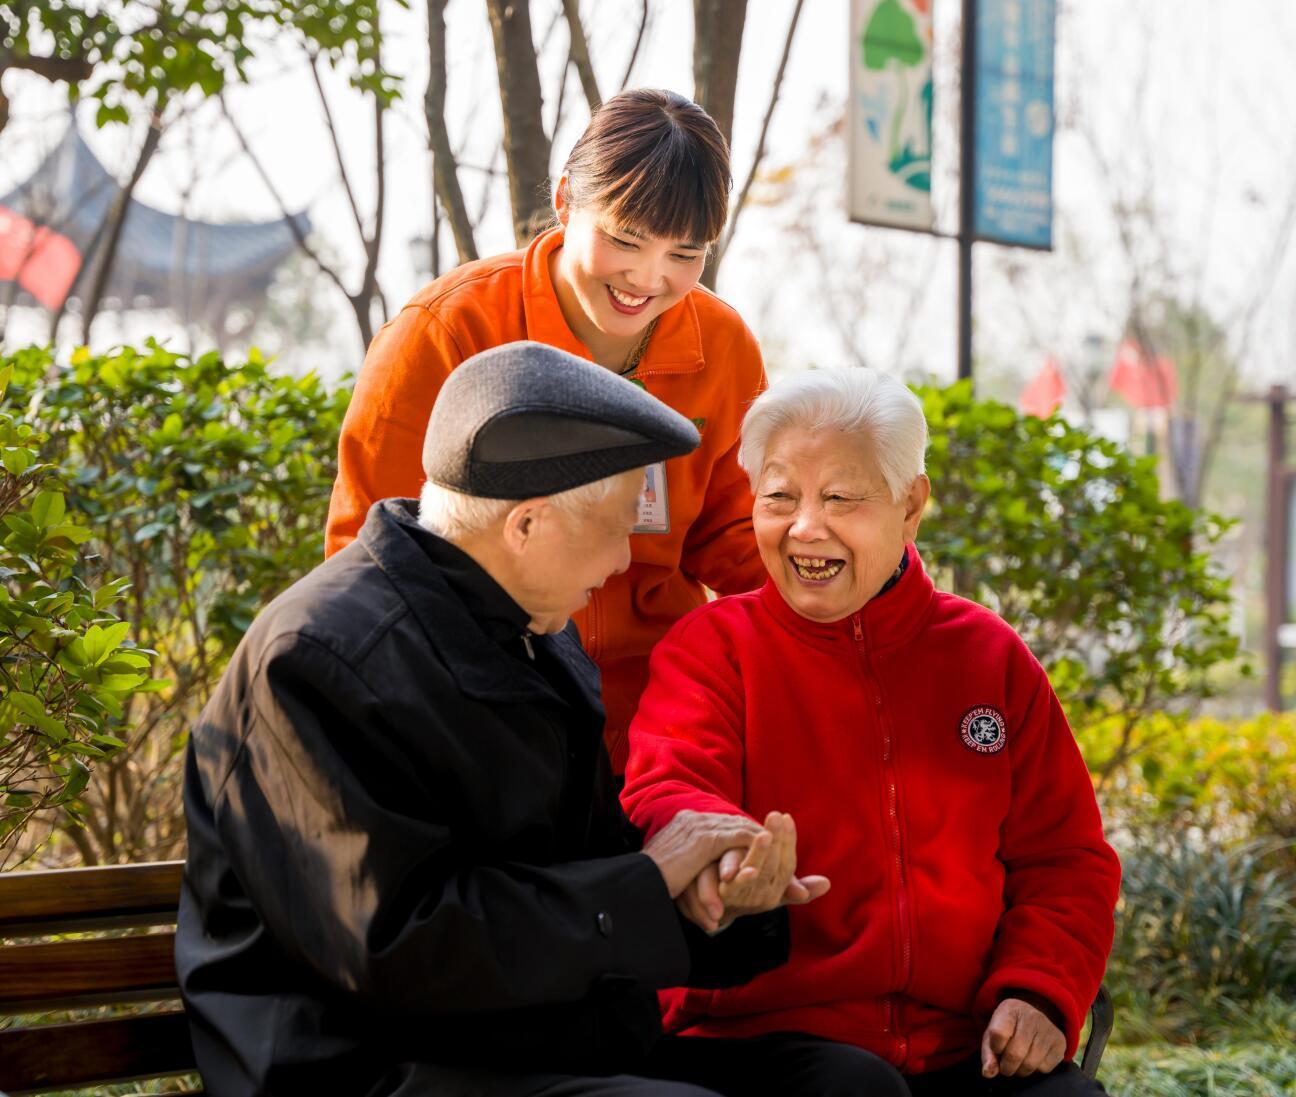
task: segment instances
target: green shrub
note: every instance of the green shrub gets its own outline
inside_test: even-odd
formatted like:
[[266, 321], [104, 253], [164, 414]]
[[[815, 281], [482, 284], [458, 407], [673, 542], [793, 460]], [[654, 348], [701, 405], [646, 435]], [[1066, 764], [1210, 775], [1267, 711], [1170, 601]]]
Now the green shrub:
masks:
[[[1079, 741], [1092, 771], [1100, 775], [1099, 792], [1109, 823], [1134, 832], [1196, 827], [1212, 840], [1227, 841], [1243, 836], [1296, 838], [1296, 714], [1264, 714], [1246, 719], [1201, 718], [1189, 721], [1158, 712], [1142, 719], [1128, 736], [1120, 719], [1095, 722], [1078, 730]], [[1119, 765], [1114, 759], [1123, 750]]]
[[0, 868], [16, 856], [25, 825], [60, 808], [73, 812], [90, 778], [89, 764], [112, 756], [125, 745], [119, 736], [127, 731], [122, 705], [141, 692], [162, 685], [149, 679], [153, 652], [137, 649], [126, 639], [131, 628], [109, 610], [127, 591], [126, 579], [106, 580], [97, 586], [88, 585], [77, 572], [85, 564], [82, 546], [92, 534], [67, 514], [64, 495], [56, 489], [59, 468], [39, 458], [45, 439], [13, 413], [5, 395], [14, 367], [0, 364]]
[[[1238, 644], [1228, 629], [1229, 583], [1214, 569], [1208, 551], [1226, 527], [1221, 518], [1162, 499], [1152, 460], [1133, 457], [1121, 447], [1055, 417], [1045, 420], [1022, 415], [1003, 403], [975, 399], [967, 382], [948, 387], [919, 389], [932, 434], [927, 464], [933, 485], [933, 504], [920, 536], [926, 560], [962, 591], [996, 610], [1019, 631], [1043, 663], [1075, 724], [1114, 718], [1123, 736], [1130, 735], [1143, 715], [1165, 709], [1181, 711], [1212, 692], [1209, 670], [1237, 656]], [[1112, 764], [1123, 762], [1124, 746], [1111, 755]]]
[[1139, 1020], [1147, 1035], [1194, 1036], [1209, 1028], [1225, 1010], [1277, 996], [1288, 999], [1296, 997], [1296, 875], [1290, 864], [1291, 843], [1277, 840], [1253, 841], [1228, 849], [1199, 845], [1181, 832], [1166, 829], [1159, 840], [1146, 839], [1124, 853], [1122, 890], [1117, 909], [1117, 933], [1106, 977], [1121, 1015]]
[[46, 437], [40, 455], [65, 469], [68, 509], [92, 532], [93, 565], [82, 563], [86, 577], [120, 573], [132, 582], [125, 614], [139, 642], [154, 650], [170, 684], [165, 690], [132, 699], [127, 714], [140, 730], [130, 747], [102, 767], [79, 800], [87, 825], [66, 831], [86, 863], [178, 856], [183, 850], [180, 759], [188, 729], [259, 607], [322, 559], [323, 532], [347, 390], [330, 390], [314, 377], [276, 376], [254, 351], [246, 362], [225, 364], [215, 353], [191, 359], [151, 343], [142, 349], [125, 348], [100, 356], [80, 350], [63, 366], [39, 348], [22, 351], [13, 358], [14, 383]]

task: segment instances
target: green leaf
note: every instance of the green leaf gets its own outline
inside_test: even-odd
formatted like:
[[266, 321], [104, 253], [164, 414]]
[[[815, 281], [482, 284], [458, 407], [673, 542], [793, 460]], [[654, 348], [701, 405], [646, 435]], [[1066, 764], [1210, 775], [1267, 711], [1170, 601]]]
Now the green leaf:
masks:
[[70, 760], [67, 782], [60, 800], [68, 800], [78, 798], [88, 785], [90, 770], [78, 759], [74, 757]]
[[31, 450], [24, 447], [6, 447], [0, 450], [0, 464], [7, 471], [16, 476], [20, 476], [29, 470], [36, 462], [36, 454]]
[[100, 676], [99, 685], [106, 689], [121, 693], [132, 691], [138, 686], [147, 680], [147, 675], [141, 674], [105, 674]]
[[63, 495], [57, 492], [40, 492], [33, 501], [30, 510], [32, 519], [38, 527], [46, 528], [60, 524], [65, 512], [65, 503]]
[[122, 577], [101, 585], [93, 594], [93, 604], [96, 609], [103, 609], [117, 601], [129, 590], [131, 585], [128, 578]]

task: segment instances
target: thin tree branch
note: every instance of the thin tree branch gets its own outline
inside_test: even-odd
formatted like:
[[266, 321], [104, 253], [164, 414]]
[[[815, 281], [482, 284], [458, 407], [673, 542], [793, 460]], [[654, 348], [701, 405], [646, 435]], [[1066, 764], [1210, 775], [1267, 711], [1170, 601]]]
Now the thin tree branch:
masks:
[[727, 229], [717, 250], [714, 266], [719, 267], [736, 231], [737, 223], [747, 201], [749, 193], [763, 160], [768, 132], [777, 104], [790, 53], [803, 5], [803, 0], [796, 0], [785, 39], [784, 46], [761, 127], [754, 157], [747, 175], [733, 208]]
[[317, 55], [308, 51], [309, 67], [322, 108], [328, 132], [345, 193], [353, 215], [358, 232], [363, 241], [366, 237], [366, 231], [351, 182], [346, 167], [335, 122], [319, 72]]
[[219, 99], [222, 112], [240, 146], [275, 202], [299, 248], [316, 266], [320, 272], [327, 276], [348, 299], [352, 296], [335, 270], [323, 261], [317, 252], [310, 244], [294, 216], [290, 214], [284, 201], [261, 161], [254, 153], [246, 137], [233, 118], [222, 95]]
[[[579, 0], [563, 0], [563, 8], [570, 31], [570, 61], [576, 68], [591, 114], [597, 111], [601, 105], [602, 101], [590, 58], [587, 38], [581, 21]], [[555, 121], [555, 132], [558, 127]]]
[[162, 116], [166, 106], [165, 97], [161, 97], [152, 110], [148, 129], [130, 178], [114, 198], [107, 219], [107, 234], [93, 258], [93, 275], [89, 291], [85, 299], [82, 320], [82, 341], [88, 345], [91, 326], [96, 317], [112, 271], [133, 192], [159, 145], [163, 127]]
[[554, 121], [550, 137], [552, 152], [552, 142], [557, 136], [561, 126], [566, 100], [566, 89], [570, 70], [572, 63], [571, 52], [569, 48], [567, 57], [562, 69], [558, 85], [558, 92], [555, 110]]
[[361, 237], [366, 253], [366, 263], [360, 295], [363, 299], [363, 306], [367, 312], [374, 297], [379, 300], [380, 308], [385, 321], [387, 317], [387, 304], [377, 282], [377, 271], [383, 233], [385, 202], [385, 147], [384, 126], [386, 106], [381, 96], [374, 95], [375, 153], [376, 191], [373, 233], [366, 239], [362, 230]]
[[79, 57], [69, 58], [7, 55], [0, 58], [0, 70], [15, 69], [31, 72], [51, 82], [61, 82], [76, 83], [88, 78], [93, 72], [93, 65], [87, 58]]
[[623, 75], [619, 85], [619, 90], [623, 90], [627, 87], [643, 41], [649, 17], [649, 0], [641, 0], [641, 14], [634, 44]]

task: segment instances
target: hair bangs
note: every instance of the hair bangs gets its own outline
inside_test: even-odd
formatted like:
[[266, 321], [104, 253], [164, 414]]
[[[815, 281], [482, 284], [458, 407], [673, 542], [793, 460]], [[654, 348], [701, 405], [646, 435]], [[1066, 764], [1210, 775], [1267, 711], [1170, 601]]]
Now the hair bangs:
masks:
[[646, 235], [675, 242], [689, 242], [704, 247], [717, 240], [723, 231], [727, 213], [727, 190], [715, 187], [715, 180], [704, 180], [693, 163], [676, 167], [673, 157], [664, 163], [650, 159], [636, 165], [619, 178], [609, 182], [594, 200], [618, 226]]

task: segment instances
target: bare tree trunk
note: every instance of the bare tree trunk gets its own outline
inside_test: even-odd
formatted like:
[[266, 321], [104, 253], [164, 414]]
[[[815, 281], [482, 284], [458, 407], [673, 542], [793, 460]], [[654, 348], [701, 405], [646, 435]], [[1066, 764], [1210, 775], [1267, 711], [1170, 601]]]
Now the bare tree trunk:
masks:
[[[734, 104], [739, 60], [748, 0], [694, 0], [694, 98], [711, 116], [727, 142], [731, 143]], [[718, 270], [717, 252], [713, 251], [707, 262], [701, 281], [709, 288], [714, 289]]]
[[101, 244], [92, 257], [93, 266], [90, 286], [84, 303], [82, 319], [82, 342], [88, 344], [91, 327], [98, 312], [110, 277], [133, 192], [158, 147], [162, 131], [162, 116], [166, 102], [159, 102], [155, 108], [143, 143], [130, 178], [114, 198], [107, 217], [107, 232]]
[[550, 143], [543, 126], [541, 93], [536, 53], [532, 36], [528, 4], [517, 0], [487, 0], [496, 56], [503, 120], [505, 154], [507, 163], [515, 238], [518, 246], [525, 246], [550, 218], [547, 192]]
[[[453, 233], [460, 263], [478, 259], [477, 247], [458, 176], [458, 168], [445, 119], [445, 103], [447, 83], [444, 9], [448, 0], [427, 0], [429, 59], [429, 78], [424, 100], [424, 108], [433, 160], [433, 175], [435, 192]], [[434, 257], [433, 269], [435, 277], [438, 260]], [[438, 227], [434, 218], [434, 236]]]
[[577, 71], [591, 114], [598, 110], [602, 102], [589, 53], [588, 44], [579, 11], [579, 0], [563, 0], [563, 7], [570, 33], [570, 58]]
[[[375, 153], [375, 203], [372, 230], [367, 238], [361, 232], [361, 239], [365, 249], [366, 261], [360, 290], [358, 294], [360, 306], [370, 315], [374, 299], [378, 302], [385, 323], [388, 313], [386, 301], [377, 280], [377, 272], [383, 234], [385, 211], [385, 142], [384, 125], [387, 105], [381, 96], [374, 95]], [[372, 330], [365, 344], [366, 352], [372, 339]]]
[[693, 55], [694, 99], [711, 115], [727, 142], [731, 139], [736, 83], [743, 31], [748, 0], [694, 0], [694, 51]]
[[443, 218], [441, 212], [440, 203], [435, 192], [432, 197], [432, 223], [430, 235], [430, 263], [429, 268], [432, 280], [439, 278], [441, 273], [440, 238]]
[[796, 0], [786, 36], [781, 57], [762, 124], [752, 164], [730, 213], [728, 225], [722, 239], [715, 250], [714, 265], [716, 273], [732, 241], [738, 221], [764, 157], [768, 132], [777, 103], [804, 0]]

